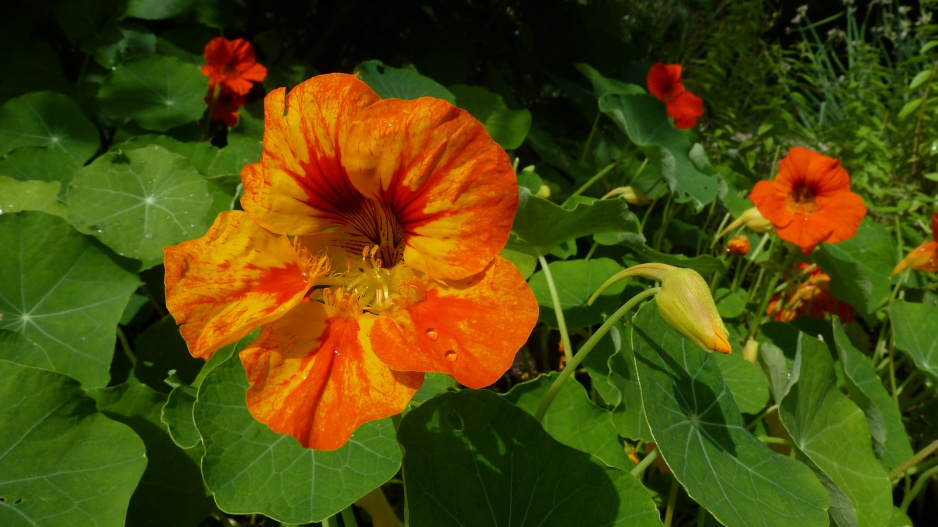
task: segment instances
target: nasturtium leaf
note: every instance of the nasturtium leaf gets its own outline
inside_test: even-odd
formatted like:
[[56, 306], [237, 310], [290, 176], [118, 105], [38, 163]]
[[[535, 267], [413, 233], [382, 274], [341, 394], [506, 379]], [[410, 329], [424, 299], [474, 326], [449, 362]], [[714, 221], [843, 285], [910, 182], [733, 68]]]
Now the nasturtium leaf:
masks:
[[834, 296], [848, 303], [860, 312], [872, 313], [888, 299], [891, 290], [890, 275], [893, 268], [896, 263], [895, 240], [885, 227], [868, 218], [863, 218], [855, 236], [837, 244], [821, 243], [813, 254], [817, 265], [831, 277], [830, 290]]
[[840, 321], [835, 319], [833, 323], [833, 337], [845, 378], [845, 385], [852, 401], [856, 403], [866, 416], [876, 454], [888, 469], [895, 467], [913, 456], [909, 438], [902, 422], [901, 413], [886, 390], [869, 359], [852, 345]]
[[144, 26], [132, 22], [124, 21], [113, 26], [115, 35], [110, 41], [100, 47], [94, 55], [97, 62], [106, 68], [111, 68], [132, 57], [142, 55], [152, 54], [156, 46], [156, 36]]
[[[14, 360], [25, 365], [49, 369], [71, 376], [86, 386], [104, 386], [110, 378], [109, 369], [116, 341], [115, 330], [123, 310], [139, 281], [136, 275], [119, 266], [104, 249], [90, 239], [78, 233], [63, 219], [38, 212], [25, 212], [0, 216], [0, 261], [4, 262], [0, 280], [0, 327], [21, 333], [35, 342], [46, 352], [39, 356], [20, 356]], [[9, 359], [4, 349], [0, 348], [0, 358]]]
[[[626, 240], [621, 244], [635, 252], [641, 262], [654, 262], [693, 269], [705, 277], [715, 272], [726, 272], [727, 266], [725, 262], [715, 257], [708, 255], [702, 255], [691, 257], [681, 254], [669, 254], [658, 251], [647, 246], [641, 241]], [[609, 245], [619, 243], [619, 241], [607, 234], [600, 234], [593, 237], [596, 242], [605, 245]]]
[[210, 163], [203, 167], [196, 165], [208, 177], [230, 176], [239, 177], [243, 168], [248, 164], [259, 162], [263, 148], [263, 142], [251, 137], [229, 137], [228, 145], [218, 151]]
[[319, 521], [337, 513], [393, 477], [400, 467], [401, 451], [394, 437], [394, 428], [390, 419], [369, 422], [358, 428], [346, 445], [336, 451], [319, 451], [303, 448], [293, 437], [277, 434], [251, 416], [246, 406], [245, 395], [248, 385], [240, 359], [235, 355], [219, 365], [206, 376], [200, 387], [194, 410], [195, 421], [205, 447], [202, 468], [205, 483], [214, 494], [216, 502], [223, 511], [234, 514], [260, 513], [283, 522], [298, 524]]
[[[156, 50], [159, 54], [179, 58], [187, 62], [201, 66], [205, 62], [204, 55], [204, 46], [217, 35], [204, 27], [192, 26], [184, 26], [162, 32], [159, 36], [156, 45]], [[165, 5], [169, 3], [162, 0], [135, 0], [136, 4], [151, 3], [155, 5]], [[193, 0], [178, 0], [182, 3], [191, 3]]]
[[176, 244], [202, 233], [208, 229], [210, 220], [207, 216], [211, 202], [207, 181], [185, 159], [158, 146], [150, 146], [145, 148], [105, 154], [77, 173], [68, 192], [69, 219], [80, 231], [91, 234], [122, 255], [142, 260], [161, 259], [163, 246]]
[[720, 369], [723, 379], [731, 393], [741, 412], [752, 414], [756, 414], [762, 411], [768, 401], [769, 395], [768, 379], [758, 366], [745, 360], [740, 353], [732, 353], [727, 355], [719, 354], [712, 355]]
[[206, 142], [184, 142], [165, 135], [151, 134], [130, 137], [126, 140], [114, 145], [110, 148], [110, 152], [121, 152], [143, 148], [154, 145], [161, 147], [170, 152], [183, 157], [204, 175], [208, 175], [207, 169], [215, 160], [219, 153], [219, 149]]
[[412, 403], [422, 403], [436, 395], [451, 390], [455, 390], [457, 387], [455, 380], [450, 376], [436, 372], [428, 372], [425, 376], [424, 382], [412, 399]]
[[11, 97], [31, 92], [43, 90], [66, 91], [72, 88], [62, 71], [61, 60], [58, 54], [45, 40], [25, 39], [20, 35], [5, 33], [0, 36], [0, 61], [4, 66], [3, 74], [0, 78], [0, 104]]
[[361, 63], [355, 69], [355, 73], [379, 95], [383, 98], [396, 98], [409, 100], [427, 96], [445, 100], [451, 103], [455, 103], [456, 98], [454, 94], [435, 81], [412, 70], [390, 67], [378, 60], [370, 60]]
[[938, 380], [938, 307], [904, 301], [896, 299], [889, 304], [890, 318], [893, 325], [896, 346], [912, 358], [917, 368], [929, 375], [934, 379]]
[[[600, 295], [591, 306], [587, 305], [588, 299], [606, 280], [623, 270], [622, 266], [607, 258], [588, 260], [555, 261], [548, 264], [557, 292], [568, 330], [594, 325], [603, 322], [603, 314], [610, 315], [622, 305], [618, 295], [624, 290], [626, 281], [621, 281], [611, 286]], [[545, 273], [542, 269], [533, 274], [529, 282], [531, 288], [540, 306], [541, 320], [554, 328], [559, 326]]]
[[794, 362], [795, 352], [801, 333], [795, 326], [790, 323], [770, 322], [760, 326], [757, 338], [759, 345], [759, 364], [765, 373], [768, 380], [770, 389], [775, 401], [780, 401], [787, 391], [790, 380], [791, 368]]
[[0, 499], [0, 524], [11, 527], [41, 526], [70, 527], [118, 527], [123, 525], [131, 496], [147, 465], [143, 443], [130, 428], [107, 418], [96, 411], [94, 401], [87, 397], [78, 383], [65, 375], [0, 360], [0, 431]]
[[[779, 403], [779, 417], [796, 445], [825, 477], [827, 487], [835, 486], [838, 492], [832, 494], [831, 516], [838, 525], [881, 526], [886, 524], [891, 513], [892, 501], [891, 486], [883, 465], [874, 457], [869, 430], [865, 417], [858, 407], [838, 390], [833, 362], [827, 344], [802, 333], [799, 340], [796, 357], [788, 392]], [[848, 500], [835, 500], [839, 491]], [[850, 522], [853, 517], [856, 523]]]
[[483, 87], [462, 85], [455, 85], [448, 88], [455, 96], [455, 105], [467, 111], [483, 124], [491, 137], [503, 148], [507, 150], [517, 149], [523, 142], [531, 125], [532, 119], [531, 113], [527, 109], [517, 110], [510, 110], [505, 103], [501, 96]]
[[189, 10], [194, 2], [194, 0], [127, 0], [127, 4], [125, 15], [127, 17], [137, 18], [149, 20], [161, 20], [174, 17], [182, 14]]
[[692, 202], [698, 210], [716, 198], [718, 187], [718, 181], [716, 177], [700, 171], [690, 157], [692, 146], [686, 135], [677, 129], [669, 122], [664, 105], [654, 97], [644, 94], [621, 94], [613, 93], [599, 98], [599, 108], [613, 120], [646, 155], [653, 170], [657, 170], [667, 182], [676, 202]]
[[735, 292], [728, 288], [722, 287], [716, 290], [713, 295], [720, 316], [727, 319], [735, 318], [743, 314], [746, 310], [746, 304], [747, 296], [745, 290], [738, 290]]
[[642, 94], [646, 93], [642, 87], [604, 76], [599, 71], [588, 65], [583, 63], [579, 63], [574, 66], [590, 80], [593, 86], [594, 95], [598, 99], [607, 94]]
[[185, 451], [177, 447], [160, 421], [161, 409], [167, 397], [141, 384], [133, 383], [92, 390], [88, 394], [96, 400], [98, 410], [107, 416], [132, 428], [144, 442], [148, 463], [138, 486], [131, 499], [126, 523], [127, 527], [167, 525], [197, 525], [211, 513], [214, 505], [210, 497], [206, 495], [199, 468], [199, 453]]
[[28, 210], [39, 211], [64, 218], [67, 217], [67, 206], [57, 198], [60, 186], [59, 182], [31, 181], [21, 181], [5, 176], [0, 175], [0, 214], [9, 214]]
[[538, 264], [537, 258], [529, 254], [516, 251], [509, 249], [503, 249], [499, 254], [504, 258], [512, 262], [518, 269], [524, 279], [526, 280], [532, 276]]
[[582, 364], [592, 379], [593, 385], [604, 401], [612, 410], [612, 422], [620, 435], [633, 440], [652, 441], [652, 437], [647, 425], [641, 400], [641, 391], [636, 372], [631, 340], [629, 336], [630, 329], [617, 324], [593, 349]]
[[564, 241], [603, 232], [630, 232], [638, 242], [642, 241], [638, 220], [623, 200], [597, 200], [589, 204], [582, 203], [571, 209], [565, 209], [545, 199], [533, 196], [526, 188], [520, 188], [520, 196], [519, 209], [515, 217], [507, 248], [537, 256], [547, 255], [554, 248]]
[[77, 42], [81, 44], [82, 50], [93, 54], [98, 44], [107, 39], [107, 33], [115, 28], [106, 22], [118, 14], [119, 4], [118, 0], [55, 0], [53, 4], [52, 12], [69, 41], [73, 43]]
[[[610, 411], [600, 408], [591, 402], [582, 384], [570, 377], [564, 384], [553, 401], [542, 421], [543, 428], [557, 441], [578, 450], [591, 454], [608, 465], [628, 471], [634, 466], [627, 454], [612, 422], [612, 415]], [[539, 376], [535, 379], [515, 386], [502, 397], [534, 416], [548, 390], [560, 375], [557, 371]]]
[[187, 346], [180, 333], [175, 321], [170, 314], [159, 321], [151, 325], [136, 338], [134, 344], [138, 361], [134, 368], [134, 375], [139, 381], [156, 390], [166, 392], [170, 390], [165, 381], [170, 372], [174, 372], [179, 381], [188, 384], [192, 382], [206, 362], [201, 359], [194, 358], [189, 354]]
[[500, 527], [519, 526], [569, 527], [620, 526], [660, 526], [657, 512], [645, 488], [627, 472], [605, 466], [590, 455], [561, 444], [551, 437], [532, 416], [489, 391], [466, 390], [437, 396], [408, 413], [401, 422], [398, 437], [404, 450], [404, 476], [410, 524], [414, 527], [443, 527], [464, 525]]
[[25, 146], [16, 149], [0, 159], [0, 176], [8, 176], [20, 181], [33, 181], [58, 182], [60, 187], [57, 195], [61, 200], [65, 200], [67, 187], [73, 176], [82, 166], [61, 149], [36, 146]]
[[206, 110], [205, 98], [208, 90], [208, 81], [198, 67], [174, 57], [151, 55], [132, 59], [116, 67], [102, 83], [98, 95], [101, 107], [111, 119], [129, 118], [144, 129], [162, 131], [198, 120]]
[[809, 468], [793, 459], [775, 453], [744, 428], [744, 421], [713, 357], [670, 328], [660, 316], [654, 302], [648, 302], [634, 318], [632, 337], [645, 414], [655, 442], [668, 465], [692, 498], [706, 508], [725, 526], [827, 526], [828, 494]]
[[172, 440], [180, 447], [184, 449], [194, 448], [202, 441], [193, 419], [193, 409], [197, 395], [197, 388], [185, 385], [179, 385], [172, 389], [162, 409], [161, 422], [165, 425]]
[[82, 164], [92, 157], [98, 149], [100, 142], [98, 130], [85, 116], [78, 104], [64, 95], [47, 91], [28, 94], [10, 100], [0, 108], [0, 156], [17, 148], [25, 146], [39, 146], [58, 149], [64, 152], [78, 163]]

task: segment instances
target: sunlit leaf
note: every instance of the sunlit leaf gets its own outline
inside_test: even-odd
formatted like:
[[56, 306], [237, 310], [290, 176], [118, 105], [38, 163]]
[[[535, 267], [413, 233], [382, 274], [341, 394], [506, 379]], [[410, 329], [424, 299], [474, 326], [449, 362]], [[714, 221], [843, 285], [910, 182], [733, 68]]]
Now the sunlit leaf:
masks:
[[660, 525], [657, 512], [646, 490], [632, 475], [617, 469], [606, 467], [589, 455], [561, 444], [549, 436], [531, 415], [487, 391], [465, 390], [437, 396], [407, 414], [400, 425], [398, 436], [405, 452], [404, 465], [405, 488], [411, 525], [440, 527], [472, 525], [498, 527], [538, 525], [547, 527], [644, 526]]
[[[602, 293], [590, 307], [586, 302], [598, 288], [608, 279], [624, 268], [609, 258], [600, 259], [563, 261], [551, 262], [548, 266], [551, 271], [567, 327], [573, 329], [594, 325], [603, 322], [603, 314], [609, 315], [621, 306], [619, 295], [624, 289], [626, 282], [622, 281], [612, 285]], [[531, 278], [529, 283], [541, 307], [540, 312], [542, 321], [554, 327], [558, 325], [553, 303], [544, 271], [539, 269]]]
[[445, 100], [451, 103], [455, 103], [456, 98], [454, 94], [435, 81], [416, 72], [411, 70], [391, 67], [377, 60], [371, 60], [360, 63], [355, 69], [360, 79], [366, 83], [383, 98], [397, 98], [409, 100], [427, 96]]
[[934, 379], [938, 380], [938, 308], [924, 304], [908, 302], [897, 299], [890, 303], [890, 319], [894, 328], [896, 346], [911, 357], [918, 368], [929, 375]]
[[768, 401], [769, 395], [768, 379], [758, 366], [745, 360], [739, 352], [725, 355], [717, 354], [712, 355], [719, 367], [723, 378], [741, 412], [752, 414], [756, 414], [762, 410]]
[[0, 515], [0, 524], [11, 527], [40, 526], [83, 527], [89, 526], [118, 527], [123, 525], [131, 496], [147, 465], [143, 443], [127, 426], [110, 420], [96, 411], [94, 402], [76, 381], [60, 374], [0, 360], [0, 430]]
[[184, 158], [170, 153], [158, 145], [139, 149], [105, 154], [77, 173], [68, 192], [69, 220], [81, 231], [93, 235], [122, 255], [142, 260], [161, 259], [163, 246], [176, 244], [206, 231], [210, 225], [208, 215], [211, 198], [206, 180]]
[[775, 453], [744, 428], [744, 421], [713, 357], [684, 338], [662, 321], [654, 302], [650, 302], [641, 309], [634, 319], [633, 336], [635, 359], [646, 417], [656, 444], [668, 465], [691, 497], [728, 527], [779, 526], [827, 526], [828, 494], [807, 466], [792, 459]]
[[864, 218], [859, 227], [855, 236], [845, 241], [834, 244], [828, 243], [821, 243], [813, 254], [818, 266], [831, 277], [830, 290], [834, 296], [847, 302], [862, 312], [871, 313], [889, 297], [891, 287], [889, 277], [896, 262], [895, 243], [894, 238], [885, 227], [868, 218]]
[[0, 176], [0, 214], [9, 214], [26, 210], [39, 211], [65, 218], [67, 214], [67, 206], [57, 198], [60, 186], [58, 182], [30, 181], [18, 181], [10, 177]]
[[0, 327], [24, 334], [44, 350], [43, 355], [24, 355], [9, 357], [6, 349], [0, 348], [0, 357], [27, 365], [54, 370], [69, 375], [89, 387], [105, 385], [110, 380], [109, 367], [115, 346], [115, 329], [129, 298], [138, 285], [138, 277], [115, 263], [102, 247], [74, 230], [64, 219], [37, 212], [25, 212], [0, 216], [0, 261], [4, 262], [0, 280]]
[[802, 333], [799, 340], [797, 353], [788, 392], [779, 403], [779, 415], [795, 444], [810, 460], [824, 476], [820, 479], [829, 489], [836, 488], [831, 494], [831, 517], [837, 525], [877, 526], [886, 524], [890, 516], [892, 505], [891, 486], [884, 467], [873, 455], [870, 433], [866, 420], [860, 409], [837, 389], [834, 365], [827, 345]]
[[25, 146], [16, 149], [0, 159], [0, 176], [8, 176], [20, 181], [32, 181], [59, 182], [58, 198], [64, 201], [68, 185], [74, 175], [82, 166], [61, 149], [35, 146]]

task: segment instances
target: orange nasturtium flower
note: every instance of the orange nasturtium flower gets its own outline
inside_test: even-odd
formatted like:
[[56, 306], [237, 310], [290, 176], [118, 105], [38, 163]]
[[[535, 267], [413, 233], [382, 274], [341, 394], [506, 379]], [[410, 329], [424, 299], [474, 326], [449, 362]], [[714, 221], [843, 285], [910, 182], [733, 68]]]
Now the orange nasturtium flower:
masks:
[[217, 37], [210, 41], [203, 50], [206, 64], [202, 66], [202, 73], [209, 78], [209, 85], [212, 90], [219, 85], [224, 92], [247, 96], [255, 82], [261, 82], [266, 78], [267, 72], [266, 67], [256, 62], [255, 53], [250, 43], [243, 39], [229, 40], [223, 37]]
[[800, 147], [795, 147], [781, 160], [776, 178], [772, 181], [758, 181], [749, 197], [763, 216], [774, 224], [779, 237], [798, 246], [807, 254], [820, 242], [838, 243], [854, 236], [861, 220], [866, 215], [866, 208], [861, 197], [850, 191], [849, 175], [837, 160]]
[[727, 245], [726, 252], [730, 254], [741, 256], [745, 256], [750, 251], [750, 245], [749, 238], [744, 235], [740, 235], [728, 240]]
[[893, 276], [910, 267], [915, 270], [923, 272], [938, 272], [938, 211], [932, 214], [931, 228], [933, 236], [933, 240], [926, 241], [913, 250], [908, 253], [903, 260], [899, 262], [892, 272]]
[[676, 64], [668, 65], [659, 62], [652, 66], [646, 77], [647, 88], [652, 95], [665, 103], [668, 116], [674, 118], [675, 127], [682, 129], [688, 129], [696, 126], [698, 118], [704, 113], [703, 100], [686, 89], [680, 79], [682, 71], [682, 66]]
[[194, 357], [203, 357], [261, 327], [261, 335], [239, 354], [250, 382], [246, 403], [253, 416], [279, 433], [291, 434], [307, 447], [325, 450], [340, 448], [361, 423], [401, 413], [423, 381], [424, 372], [444, 372], [470, 388], [484, 387], [501, 378], [537, 321], [539, 305], [515, 265], [497, 255], [506, 242], [518, 204], [517, 181], [507, 155], [469, 114], [440, 99], [383, 99], [355, 76], [336, 74], [315, 77], [295, 87], [288, 96], [282, 87], [266, 96], [264, 146], [261, 160], [242, 169], [243, 211], [224, 212], [202, 238], [165, 248], [167, 303]]
[[788, 322], [799, 316], [807, 316], [813, 318], [826, 319], [827, 314], [836, 315], [845, 323], [851, 322], [855, 315], [851, 306], [833, 296], [829, 287], [830, 277], [820, 269], [801, 262], [798, 266], [799, 271], [805, 271], [809, 269], [807, 279], [801, 283], [789, 288], [784, 293], [775, 295], [771, 300], [767, 309], [767, 314], [777, 321]]

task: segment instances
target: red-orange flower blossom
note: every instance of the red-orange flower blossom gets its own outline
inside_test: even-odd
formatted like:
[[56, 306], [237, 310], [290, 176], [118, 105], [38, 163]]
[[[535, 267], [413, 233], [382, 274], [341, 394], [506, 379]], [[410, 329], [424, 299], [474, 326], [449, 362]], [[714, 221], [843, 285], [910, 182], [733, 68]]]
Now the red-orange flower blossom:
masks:
[[246, 103], [246, 96], [250, 91], [254, 82], [262, 82], [266, 77], [267, 71], [265, 67], [257, 62], [253, 48], [250, 43], [242, 39], [229, 40], [223, 37], [217, 37], [210, 41], [203, 50], [206, 64], [202, 66], [202, 73], [209, 78], [209, 87], [205, 102], [211, 109], [211, 120], [222, 121], [229, 126], [234, 126], [238, 119], [237, 111]]
[[938, 211], [932, 214], [931, 228], [933, 236], [933, 240], [926, 241], [910, 252], [897, 264], [892, 273], [893, 276], [908, 268], [923, 272], [938, 272]]
[[763, 216], [774, 224], [779, 237], [798, 246], [807, 254], [820, 242], [836, 243], [849, 239], [855, 234], [861, 220], [866, 215], [866, 208], [861, 197], [850, 191], [849, 176], [837, 160], [800, 147], [795, 147], [781, 160], [776, 178], [771, 181], [758, 181], [749, 197]]
[[665, 65], [659, 62], [652, 66], [647, 75], [646, 81], [649, 92], [654, 96], [665, 103], [668, 116], [674, 118], [675, 127], [682, 129], [688, 129], [696, 126], [698, 118], [704, 113], [703, 100], [687, 90], [681, 81], [682, 66], [674, 64], [670, 65]]
[[777, 321], [788, 322], [799, 316], [807, 316], [824, 320], [827, 314], [836, 315], [845, 323], [852, 321], [854, 317], [854, 311], [850, 305], [834, 297], [829, 288], [830, 277], [817, 267], [811, 268], [810, 264], [803, 263], [798, 265], [799, 272], [808, 271], [807, 279], [795, 286], [790, 287], [784, 293], [776, 295], [771, 299], [767, 309], [767, 314]]
[[240, 354], [248, 379], [247, 405], [253, 416], [279, 433], [292, 434], [304, 446], [326, 450], [342, 447], [361, 423], [400, 413], [422, 383], [424, 372], [444, 372], [468, 387], [484, 387], [502, 377], [538, 319], [537, 301], [515, 266], [497, 254], [505, 245], [518, 204], [517, 182], [507, 155], [467, 113], [442, 100], [423, 98], [416, 100], [382, 99], [354, 76], [337, 74], [314, 77], [286, 93], [282, 87], [266, 96], [264, 150], [260, 161], [242, 170], [244, 211], [223, 212], [205, 236], [165, 249], [167, 304], [194, 356], [205, 356], [261, 326], [261, 335]]
[[740, 235], [728, 240], [727, 245], [726, 252], [732, 254], [740, 256], [745, 256], [750, 251], [750, 245], [749, 238], [744, 235]]

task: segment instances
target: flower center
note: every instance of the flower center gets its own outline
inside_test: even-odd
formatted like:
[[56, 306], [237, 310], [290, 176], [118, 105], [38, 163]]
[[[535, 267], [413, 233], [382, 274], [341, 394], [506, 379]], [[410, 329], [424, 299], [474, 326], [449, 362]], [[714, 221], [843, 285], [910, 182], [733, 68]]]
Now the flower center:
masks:
[[788, 197], [788, 206], [791, 211], [798, 213], [810, 213], [814, 212], [815, 206], [815, 193], [813, 189], [804, 183], [800, 183], [794, 187]]
[[379, 254], [380, 246], [374, 245], [363, 249], [360, 259], [351, 259], [346, 262], [346, 269], [340, 272], [334, 271], [316, 283], [320, 285], [331, 286], [322, 291], [323, 299], [326, 303], [340, 308], [356, 315], [364, 311], [377, 313], [395, 305], [400, 289], [414, 277], [414, 273], [401, 262], [390, 268], [384, 267]]

